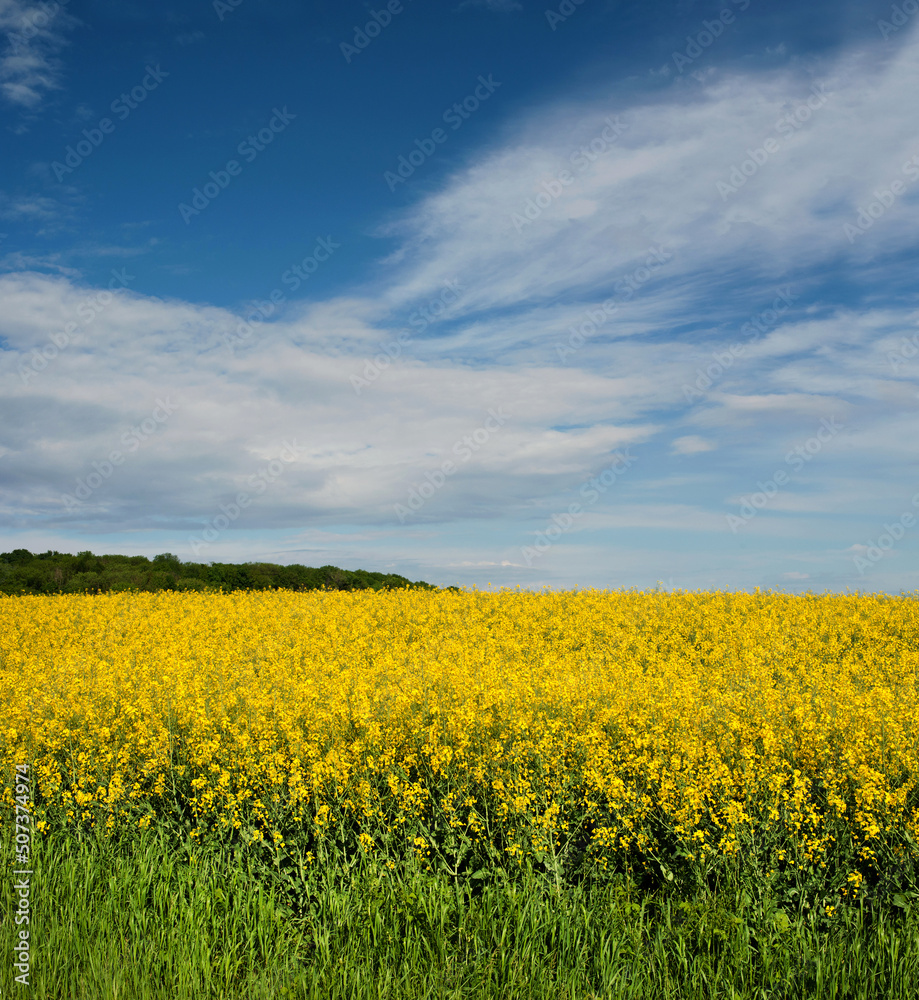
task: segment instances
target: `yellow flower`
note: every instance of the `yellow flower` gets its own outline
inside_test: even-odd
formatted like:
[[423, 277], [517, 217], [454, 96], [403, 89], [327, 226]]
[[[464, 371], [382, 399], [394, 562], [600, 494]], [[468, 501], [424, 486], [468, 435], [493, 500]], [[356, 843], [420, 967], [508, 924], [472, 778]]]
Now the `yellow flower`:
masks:
[[[686, 855], [741, 855], [753, 834], [776, 840], [776, 861], [824, 869], [836, 843], [850, 838], [866, 871], [880, 862], [886, 844], [919, 839], [919, 693], [919, 601], [878, 595], [587, 592], [339, 592], [133, 593], [0, 599], [0, 793], [7, 808], [22, 799], [42, 803], [35, 829], [96, 822], [107, 830], [153, 825], [177, 804], [191, 811], [199, 839], [237, 829], [267, 830], [278, 846], [288, 830], [309, 822], [316, 834], [356, 827], [361, 843], [380, 851], [386, 830], [402, 830], [408, 847], [434, 851], [418, 824], [433, 811], [461, 836], [478, 839], [496, 832], [514, 857], [561, 847], [572, 831], [585, 829], [596, 864], [634, 863], [635, 849], [655, 854], [659, 829], [668, 828]], [[28, 758], [32, 770], [27, 791], [18, 790], [15, 768]]]

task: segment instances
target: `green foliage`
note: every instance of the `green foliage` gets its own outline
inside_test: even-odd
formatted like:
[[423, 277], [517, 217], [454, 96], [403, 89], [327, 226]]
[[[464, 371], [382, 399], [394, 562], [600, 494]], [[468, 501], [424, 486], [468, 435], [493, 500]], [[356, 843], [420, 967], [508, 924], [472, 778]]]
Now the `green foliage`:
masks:
[[[347, 878], [313, 862], [279, 870], [266, 844], [260, 854], [224, 844], [176, 843], [153, 829], [130, 839], [79, 838], [59, 831], [34, 842], [31, 912], [32, 948], [29, 988], [13, 982], [12, 947], [17, 928], [10, 919], [0, 923], [0, 990], [3, 996], [26, 995], [43, 1000], [267, 1000], [271, 998], [339, 1000], [462, 998], [566, 1000], [706, 1000], [710, 998], [806, 1000], [829, 998], [904, 1000], [915, 997], [919, 973], [919, 907], [913, 899], [894, 900], [892, 908], [873, 909], [860, 902], [839, 906], [831, 920], [818, 920], [816, 913], [767, 898], [756, 901], [735, 885], [682, 897], [672, 889], [643, 893], [625, 877], [602, 886], [553, 888], [540, 880], [484, 879], [477, 888], [409, 862], [387, 871], [369, 853], [349, 867]], [[0, 865], [12, 870], [12, 823], [0, 827]], [[13, 912], [13, 878], [0, 879], [0, 912]]]
[[330, 589], [335, 590], [379, 590], [413, 587], [424, 589], [438, 589], [421, 581], [413, 583], [403, 576], [362, 570], [351, 571], [328, 565], [317, 569], [296, 564], [287, 566], [268, 563], [223, 564], [184, 563], [174, 554], [162, 553], [150, 560], [143, 556], [107, 555], [96, 556], [88, 550], [74, 555], [50, 550], [41, 554], [34, 554], [23, 548], [0, 554], [0, 593], [12, 595], [70, 593], [103, 593], [111, 591], [212, 590], [224, 591], [281, 589], [300, 590]]

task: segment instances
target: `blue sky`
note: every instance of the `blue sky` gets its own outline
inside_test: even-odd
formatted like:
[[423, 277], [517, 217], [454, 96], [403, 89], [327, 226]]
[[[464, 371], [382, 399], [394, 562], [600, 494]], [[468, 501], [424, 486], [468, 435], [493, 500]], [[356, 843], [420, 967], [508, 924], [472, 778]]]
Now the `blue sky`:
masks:
[[916, 591], [919, 544], [919, 304], [915, 279], [919, 225], [919, 3], [652, 3], [394, 0], [388, 4], [267, 2], [171, 4], [0, 0], [0, 549], [178, 554], [184, 560], [331, 563], [468, 586], [738, 589]]

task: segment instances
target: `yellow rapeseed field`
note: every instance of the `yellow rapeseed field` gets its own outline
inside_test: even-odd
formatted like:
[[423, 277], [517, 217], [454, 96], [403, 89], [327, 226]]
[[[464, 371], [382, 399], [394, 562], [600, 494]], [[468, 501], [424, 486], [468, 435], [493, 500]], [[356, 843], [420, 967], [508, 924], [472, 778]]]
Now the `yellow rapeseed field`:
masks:
[[[104, 596], [0, 597], [0, 770], [5, 805], [12, 804], [14, 767], [28, 762], [35, 777], [37, 828], [93, 826], [119, 832], [185, 816], [192, 837], [231, 836], [281, 845], [299, 831], [310, 838], [310, 857], [320, 861], [326, 845], [349, 842], [384, 860], [406, 850], [431, 863], [461, 856], [457, 844], [472, 844], [482, 857], [553, 864], [578, 852], [594, 866], [693, 863], [762, 853], [768, 865], [825, 866], [841, 839], [869, 867], [880, 845], [915, 856], [919, 837], [919, 601], [914, 597], [713, 593], [566, 592], [412, 592], [121, 593]], [[856, 888], [862, 876], [855, 866], [848, 879]]]

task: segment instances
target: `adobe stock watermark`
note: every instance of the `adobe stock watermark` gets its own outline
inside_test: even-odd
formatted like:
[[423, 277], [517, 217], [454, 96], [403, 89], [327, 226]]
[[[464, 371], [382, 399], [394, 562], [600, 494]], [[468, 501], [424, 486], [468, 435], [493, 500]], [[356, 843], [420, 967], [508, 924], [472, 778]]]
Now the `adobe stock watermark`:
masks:
[[[780, 467], [767, 482], [757, 481], [757, 491], [740, 498], [740, 515], [726, 514], [726, 520], [734, 534], [753, 519], [790, 481], [791, 474]], [[811, 461], [844, 427], [833, 418], [824, 418], [814, 436], [807, 439], [803, 444], [799, 444], [785, 455], [784, 462], [794, 472], [798, 472], [806, 463]]]
[[382, 10], [371, 10], [369, 19], [362, 28], [354, 25], [353, 45], [346, 42], [340, 43], [339, 47], [345, 59], [346, 63], [350, 64], [353, 58], [368, 47], [375, 38], [392, 23], [393, 17], [402, 13], [405, 9], [401, 0], [390, 0]]
[[577, 352], [586, 342], [588, 337], [593, 336], [606, 322], [617, 314], [622, 303], [628, 302], [641, 287], [667, 262], [672, 259], [673, 255], [662, 246], [651, 248], [644, 264], [639, 266], [615, 285], [616, 294], [603, 302], [598, 306], [587, 309], [584, 314], [586, 318], [578, 324], [572, 324], [569, 328], [569, 335], [566, 341], [555, 343], [555, 349], [560, 363], [566, 363], [568, 357]]
[[[79, 332], [83, 332], [80, 323], [71, 321], [66, 324], [63, 329], [51, 335], [47, 344], [40, 349], [33, 349], [29, 364], [20, 363], [19, 373], [24, 385], [28, 383], [47, 368], [72, 342]], [[111, 269], [113, 277], [109, 283], [109, 291], [104, 290], [83, 299], [76, 308], [76, 316], [81, 320], [83, 328], [90, 325], [115, 299], [117, 291], [127, 287], [129, 282], [135, 280], [136, 276], [128, 274], [125, 267], [118, 271]]]
[[[858, 237], [868, 231], [878, 219], [882, 217], [907, 190], [906, 184], [898, 178], [894, 178], [886, 188], [875, 189], [872, 201], [865, 207], [860, 206], [855, 223], [845, 223], [842, 229], [851, 245]], [[901, 173], [911, 184], [919, 179], [919, 154], [915, 154], [901, 166]]]
[[910, 360], [914, 359], [919, 353], [919, 332], [909, 337], [904, 336], [901, 340], [899, 349], [896, 351], [889, 351], [887, 355], [887, 360], [896, 375], [900, 368]]
[[565, 22], [576, 12], [577, 8], [585, 2], [585, 0], [562, 0], [556, 9], [546, 9], [545, 14], [549, 26], [552, 31], [557, 30], [558, 25]]
[[[693, 35], [688, 35], [686, 39], [687, 45], [683, 52], [673, 52], [672, 57], [677, 70], [680, 74], [697, 59], [724, 33], [725, 27], [733, 23], [736, 17], [735, 11], [728, 7], [724, 7], [720, 12], [716, 20], [703, 20], [701, 29]], [[730, 0], [743, 12], [749, 7], [751, 0]]]
[[[431, 130], [429, 137], [414, 140], [415, 149], [410, 150], [407, 157], [403, 154], [398, 157], [396, 171], [384, 171], [383, 178], [392, 193], [399, 184], [403, 184], [414, 174], [415, 170], [423, 165], [450, 136], [441, 126]], [[461, 102], [456, 102], [443, 112], [442, 119], [454, 131], [458, 130], [502, 84], [493, 80], [493, 75], [489, 74], [487, 78], [481, 75], [477, 77], [478, 83], [473, 92], [465, 97]]]
[[395, 340], [380, 344], [380, 352], [365, 362], [362, 374], [352, 374], [349, 380], [357, 395], [380, 378], [402, 354], [404, 348], [412, 339], [425, 331], [429, 326], [445, 317], [450, 307], [459, 301], [465, 290], [458, 280], [452, 279], [444, 282], [444, 288], [439, 295], [409, 315], [409, 324], [413, 329], [403, 329], [397, 336]]
[[213, 0], [212, 4], [219, 21], [223, 21], [227, 14], [231, 13], [236, 9], [241, 6], [244, 0]]
[[713, 386], [733, 365], [736, 360], [744, 355], [748, 346], [777, 324], [798, 297], [791, 292], [790, 285], [779, 289], [771, 307], [752, 317], [741, 328], [740, 332], [748, 336], [748, 344], [733, 343], [725, 350], [712, 352], [713, 362], [704, 370], [698, 367], [696, 371], [697, 378], [693, 384], [684, 383], [682, 389], [687, 402], [691, 404], [703, 398]]
[[[903, 538], [906, 532], [915, 527], [917, 522], [917, 517], [912, 511], [906, 510], [891, 524], [884, 523], [882, 532], [877, 538], [869, 540], [867, 545], [856, 545], [851, 547], [859, 551], [853, 557], [853, 563], [861, 575], [868, 569], [882, 559], [885, 552], [892, 550], [895, 544]], [[919, 509], [919, 491], [911, 497], [910, 504], [915, 509]]]
[[[445, 459], [437, 470], [425, 472], [423, 482], [410, 487], [405, 505], [398, 503], [394, 504], [394, 510], [403, 525], [407, 517], [418, 513], [427, 501], [444, 486], [448, 479], [458, 471], [460, 466], [451, 459]], [[506, 410], [513, 404], [502, 404], [496, 409], [490, 408], [483, 423], [470, 434], [465, 435], [453, 444], [451, 451], [461, 464], [467, 462], [503, 428], [509, 416]]]
[[126, 452], [116, 449], [111, 450], [105, 459], [91, 462], [94, 471], [84, 477], [78, 478], [72, 494], [64, 493], [61, 498], [66, 512], [72, 513], [79, 509], [101, 486], [112, 478], [117, 468], [123, 465], [127, 457], [137, 452], [143, 443], [152, 436], [166, 423], [176, 410], [177, 405], [168, 394], [165, 400], [157, 399], [151, 415], [122, 434], [120, 440]]
[[[715, 184], [723, 202], [736, 192], [764, 166], [771, 156], [779, 152], [782, 147], [782, 140], [769, 136], [760, 147], [746, 149], [747, 158], [732, 166], [727, 181], [719, 179]], [[797, 103], [793, 111], [787, 113], [775, 123], [774, 131], [785, 140], [792, 136], [808, 122], [815, 112], [823, 108], [833, 94], [825, 92], [824, 84], [816, 84], [811, 87], [812, 95], [805, 100]]]
[[[107, 116], [98, 121], [96, 127], [82, 130], [83, 138], [66, 147], [63, 162], [55, 160], [51, 166], [56, 178], [59, 183], [86, 161], [103, 142], [107, 136], [115, 131], [118, 124]], [[161, 70], [158, 63], [155, 67], [145, 66], [146, 74], [141, 81], [128, 92], [122, 94], [111, 103], [110, 109], [123, 122], [159, 85], [170, 73]]]
[[595, 504], [634, 463], [637, 459], [630, 454], [630, 448], [614, 452], [614, 461], [598, 475], [588, 480], [580, 487], [579, 494], [584, 503], [572, 502], [563, 513], [555, 513], [545, 530], [535, 532], [536, 537], [532, 546], [522, 546], [521, 552], [527, 567], [531, 567], [534, 560], [540, 557], [568, 531], [574, 526], [575, 522], [586, 512], [585, 508]]
[[278, 459], [273, 460], [248, 478], [248, 482], [251, 492], [242, 491], [237, 494], [234, 501], [219, 505], [219, 513], [210, 518], [200, 535], [192, 535], [189, 540], [190, 548], [196, 557], [202, 550], [216, 541], [225, 530], [241, 516], [242, 511], [249, 507], [256, 498], [264, 494], [282, 475], [286, 466], [296, 461], [296, 441], [289, 442], [283, 442]]
[[7, 36], [13, 55], [20, 56], [28, 50], [28, 43], [42, 36], [56, 16], [64, 9], [70, 0], [63, 0], [48, 2], [41, 0], [36, 5], [25, 10], [22, 16], [18, 30], [7, 32]]
[[35, 800], [34, 776], [31, 765], [27, 763], [17, 763], [15, 770], [15, 822], [13, 831], [15, 842], [15, 868], [12, 873], [17, 879], [12, 886], [15, 911], [11, 905], [8, 915], [15, 913], [14, 924], [18, 928], [12, 948], [14, 960], [12, 966], [16, 972], [15, 981], [22, 986], [28, 986], [32, 959], [31, 927], [33, 906], [31, 878], [34, 874], [33, 864], [33, 843], [34, 817], [31, 810]]
[[[209, 172], [210, 180], [193, 190], [190, 204], [183, 202], [177, 206], [180, 215], [187, 225], [193, 217], [200, 215], [229, 185], [231, 181], [242, 173], [244, 167], [236, 159], [227, 160], [224, 168]], [[282, 109], [274, 108], [267, 124], [254, 135], [250, 135], [237, 146], [237, 153], [248, 163], [252, 163], [273, 141], [275, 137], [284, 131], [298, 115], [288, 112], [286, 104]]]
[[[281, 287], [275, 287], [264, 300], [256, 301], [238, 323], [234, 334], [224, 333], [223, 338], [226, 345], [232, 349], [252, 338], [258, 328], [271, 316], [279, 306], [287, 301], [287, 296]], [[280, 277], [281, 283], [291, 287], [291, 291], [295, 291], [315, 273], [323, 263], [328, 261], [341, 244], [332, 240], [331, 236], [317, 238], [311, 253], [285, 270]]]
[[[570, 171], [565, 169], [558, 172], [554, 178], [541, 184], [542, 190], [527, 200], [522, 213], [512, 213], [511, 219], [518, 233], [538, 219], [547, 208], [563, 194], [564, 190], [573, 184], [577, 177]], [[574, 150], [569, 156], [569, 161], [577, 172], [582, 172], [611, 150], [622, 134], [629, 127], [627, 123], [622, 123], [618, 115], [614, 118], [607, 116], [604, 120], [607, 124], [590, 142]]]
[[890, 20], [878, 20], [877, 25], [882, 38], [886, 40], [890, 35], [899, 31], [919, 9], [919, 0], [904, 0], [899, 4], [892, 4]]

